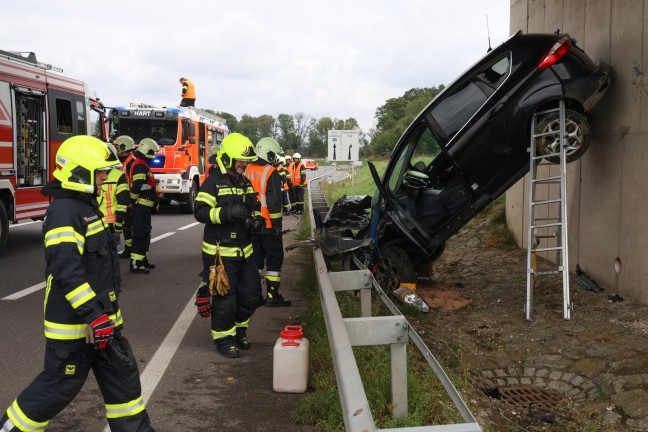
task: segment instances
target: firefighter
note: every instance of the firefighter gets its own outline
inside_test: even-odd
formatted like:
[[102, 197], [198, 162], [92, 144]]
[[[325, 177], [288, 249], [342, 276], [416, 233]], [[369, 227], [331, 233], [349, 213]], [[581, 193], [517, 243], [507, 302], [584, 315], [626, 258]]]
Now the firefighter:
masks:
[[284, 156], [280, 156], [275, 164], [275, 167], [279, 173], [281, 177], [282, 181], [282, 205], [283, 215], [289, 215], [290, 213], [289, 186], [288, 188], [288, 172], [285, 166], [286, 160]]
[[[125, 176], [127, 186], [129, 191], [133, 181], [130, 178], [130, 169], [135, 157], [134, 153], [135, 147], [134, 140], [129, 136], [123, 135], [118, 137], [114, 140], [113, 144], [117, 150], [119, 158], [122, 163], [122, 171]], [[132, 207], [129, 199], [121, 228], [123, 232], [125, 248], [119, 256], [122, 258], [130, 258], [132, 241]], [[120, 229], [119, 225], [114, 225], [116, 235]]]
[[292, 210], [295, 201], [294, 196], [294, 189], [292, 183], [292, 170], [294, 165], [292, 160], [292, 156], [286, 154], [285, 158], [287, 166], [286, 170], [287, 172], [287, 176], [288, 194], [290, 205]]
[[155, 181], [148, 165], [159, 149], [158, 143], [149, 138], [144, 138], [134, 152], [135, 158], [130, 169], [131, 184], [130, 193], [131, 205], [133, 209], [132, 238], [130, 269], [131, 273], [146, 274], [156, 267], [148, 259], [148, 254], [151, 237], [151, 215], [159, 207], [159, 198], [157, 194]]
[[301, 155], [298, 153], [294, 153], [292, 157], [293, 161], [291, 175], [291, 180], [294, 191], [294, 200], [295, 208], [294, 213], [298, 214], [302, 214], [304, 209], [304, 188], [307, 184], [306, 177], [306, 169], [301, 160]]
[[[120, 237], [123, 230], [123, 224], [129, 203], [130, 203], [130, 198], [128, 182], [125, 175], [119, 167], [111, 169], [108, 173], [108, 178], [103, 183], [101, 187], [101, 193], [98, 199], [99, 210], [103, 213], [105, 221], [113, 234], [116, 246], [120, 243]], [[109, 149], [113, 152], [116, 159], [119, 159], [117, 149], [111, 145], [108, 145]]]
[[190, 80], [183, 77], [178, 80], [182, 85], [181, 95], [182, 99], [179, 107], [194, 107], [195, 105], [196, 95], [194, 85]]
[[100, 193], [100, 187], [108, 176], [107, 170], [118, 167], [120, 163], [104, 142], [89, 136], [76, 136], [66, 140], [57, 151], [54, 179], [41, 189], [43, 194], [54, 198], [47, 211], [43, 226], [47, 282], [44, 309], [46, 347], [44, 369], [14, 401], [0, 420], [0, 432], [44, 431], [50, 420], [68, 405], [78, 393], [92, 369], [103, 396], [108, 424], [113, 432], [153, 432], [141, 395], [141, 387], [136, 360], [128, 342], [122, 335], [123, 320], [118, 304], [120, 289], [119, 263], [112, 236], [99, 211], [96, 198]]
[[282, 197], [283, 185], [281, 176], [274, 166], [282, 150], [278, 142], [270, 137], [260, 138], [256, 148], [257, 159], [248, 165], [245, 172], [258, 196], [261, 203], [260, 215], [264, 217], [265, 227], [261, 232], [253, 236], [253, 243], [254, 255], [259, 275], [266, 268], [265, 278], [267, 294], [265, 305], [269, 307], [290, 306], [291, 300], [285, 300], [279, 292], [281, 277], [281, 269], [284, 257], [282, 239]]
[[[252, 233], [263, 228], [265, 221], [260, 217], [255, 218], [251, 214], [260, 211], [260, 204], [249, 180], [243, 175], [248, 162], [256, 157], [252, 144], [248, 138], [238, 133], [232, 133], [223, 140], [219, 151], [214, 159], [218, 167], [203, 183], [195, 200], [194, 213], [196, 220], [205, 224], [202, 247], [203, 270], [200, 274], [202, 281], [196, 295], [196, 306], [200, 315], [206, 318], [211, 317], [211, 335], [218, 352], [223, 356], [229, 358], [240, 357], [240, 349], [245, 350], [252, 348], [246, 334], [250, 319], [258, 305], [258, 298], [261, 292], [261, 287], [253, 255]], [[217, 250], [222, 258], [230, 286], [229, 292], [224, 295], [216, 294], [210, 297], [208, 285], [210, 266], [214, 264]]]

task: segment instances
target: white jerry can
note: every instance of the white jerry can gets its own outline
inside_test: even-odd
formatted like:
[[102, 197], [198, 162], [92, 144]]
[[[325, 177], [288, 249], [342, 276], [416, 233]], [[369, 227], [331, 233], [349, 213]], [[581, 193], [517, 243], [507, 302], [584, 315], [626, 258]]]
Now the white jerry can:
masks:
[[308, 379], [308, 366], [309, 342], [304, 336], [301, 326], [286, 326], [275, 343], [273, 354], [273, 391], [283, 393], [302, 393], [306, 391]]

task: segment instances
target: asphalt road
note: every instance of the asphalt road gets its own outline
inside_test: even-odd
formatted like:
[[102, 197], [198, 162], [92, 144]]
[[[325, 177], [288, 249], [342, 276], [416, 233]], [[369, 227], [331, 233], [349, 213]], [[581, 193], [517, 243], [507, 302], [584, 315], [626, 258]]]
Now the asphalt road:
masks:
[[[121, 260], [122, 288], [120, 303], [125, 323], [124, 335], [129, 338], [139, 363], [144, 398], [156, 431], [193, 431], [212, 430], [261, 431], [310, 430], [292, 423], [290, 413], [303, 395], [273, 393], [272, 387], [272, 350], [280, 331], [287, 325], [299, 324], [306, 311], [305, 302], [296, 288], [300, 271], [288, 271], [287, 266], [303, 267], [305, 263], [299, 260], [308, 255], [296, 250], [286, 255], [282, 288], [285, 296], [294, 299], [292, 308], [260, 308], [252, 318], [249, 334], [254, 346], [238, 359], [225, 359], [216, 353], [209, 332], [209, 322], [197, 316], [193, 304], [195, 291], [200, 282], [202, 227], [191, 215], [182, 214], [176, 205], [165, 207], [154, 217], [150, 259], [158, 266], [148, 276], [128, 273], [127, 260]], [[7, 246], [0, 258], [0, 338], [2, 349], [0, 368], [0, 410], [4, 410], [42, 369], [44, 344], [43, 328], [44, 264], [41, 222], [19, 224], [11, 227]], [[103, 402], [92, 375], [77, 398], [51, 422], [48, 431], [83, 432], [103, 431], [105, 426]], [[284, 222], [284, 228], [297, 227], [299, 219], [290, 215]], [[322, 167], [319, 171], [309, 173], [309, 177], [328, 176], [331, 167]], [[285, 243], [295, 240], [296, 231], [285, 236]]]

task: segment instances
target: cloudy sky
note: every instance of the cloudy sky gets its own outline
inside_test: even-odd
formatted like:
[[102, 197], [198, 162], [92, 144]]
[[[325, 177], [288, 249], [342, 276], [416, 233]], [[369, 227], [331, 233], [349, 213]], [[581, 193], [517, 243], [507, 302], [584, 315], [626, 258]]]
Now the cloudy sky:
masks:
[[496, 46], [509, 37], [509, 0], [273, 0], [240, 0], [236, 1], [204, 0], [183, 1], [113, 0], [107, 2], [70, 0], [23, 0], [3, 4], [0, 49], [8, 51], [34, 51], [39, 61], [62, 67], [66, 75], [86, 82], [108, 106], [120, 106], [135, 101], [162, 106], [177, 106], [180, 100], [179, 76], [189, 77], [196, 85], [198, 107], [228, 112], [240, 119], [245, 113], [253, 116], [304, 113], [313, 117], [356, 118], [365, 131], [374, 126], [374, 111], [388, 99], [400, 96], [408, 89], [449, 83], [485, 53], [488, 46], [486, 19], [488, 14], [491, 45]]

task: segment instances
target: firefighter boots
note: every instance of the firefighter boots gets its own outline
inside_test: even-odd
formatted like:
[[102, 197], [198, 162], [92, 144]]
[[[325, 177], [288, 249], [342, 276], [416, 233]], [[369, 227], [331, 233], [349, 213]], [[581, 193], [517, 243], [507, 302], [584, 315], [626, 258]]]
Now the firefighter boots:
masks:
[[243, 350], [247, 350], [251, 348], [251, 343], [249, 339], [247, 338], [246, 334], [247, 328], [243, 327], [237, 327], [235, 339], [236, 339], [236, 344], [239, 349]]
[[235, 340], [231, 337], [232, 336], [217, 340], [214, 340], [218, 353], [227, 358], [240, 358], [240, 353], [239, 349], [236, 344]]
[[291, 306], [291, 300], [284, 299], [282, 295], [278, 293], [279, 289], [279, 283], [272, 281], [266, 279], [267, 289], [267, 297], [265, 305], [268, 307], [284, 307]]
[[148, 260], [148, 257], [146, 257], [142, 262], [144, 267], [150, 270], [151, 269], [155, 269], [156, 267], [156, 265], [152, 263]]
[[130, 266], [130, 271], [131, 273], [142, 274], [149, 274], [150, 270], [146, 267], [144, 266], [144, 262], [142, 261], [135, 260], [131, 260]]

